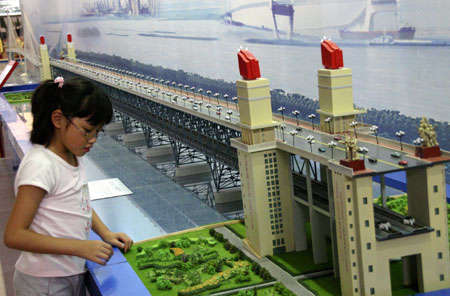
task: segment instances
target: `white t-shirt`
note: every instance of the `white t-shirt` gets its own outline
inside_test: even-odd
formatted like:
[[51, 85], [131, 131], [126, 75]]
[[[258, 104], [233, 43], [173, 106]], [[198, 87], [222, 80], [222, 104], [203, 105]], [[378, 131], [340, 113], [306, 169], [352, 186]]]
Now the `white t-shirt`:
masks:
[[[14, 187], [16, 196], [20, 185], [32, 185], [43, 189], [47, 192], [42, 200], [31, 224], [30, 229], [38, 233], [54, 237], [82, 240], [88, 240], [92, 222], [92, 210], [90, 204], [90, 199], [85, 170], [83, 163], [79, 157], [77, 168], [71, 165], [50, 150], [41, 145], [34, 144], [21, 162], [16, 177]], [[23, 251], [20, 256], [15, 266], [18, 271], [35, 277], [57, 277], [73, 275], [85, 272], [85, 259], [76, 256], [41, 254], [32, 253]]]

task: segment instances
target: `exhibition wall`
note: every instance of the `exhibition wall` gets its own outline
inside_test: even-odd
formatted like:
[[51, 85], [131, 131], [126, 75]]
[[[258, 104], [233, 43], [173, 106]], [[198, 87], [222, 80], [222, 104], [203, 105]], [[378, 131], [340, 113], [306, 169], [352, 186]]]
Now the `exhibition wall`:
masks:
[[64, 50], [67, 32], [72, 34], [78, 58], [108, 66], [192, 86], [231, 97], [235, 95], [234, 81], [239, 78], [236, 54], [239, 47], [247, 48], [259, 59], [262, 76], [271, 80], [273, 110], [285, 105], [287, 115], [297, 108], [304, 119], [318, 108], [317, 70], [321, 68], [320, 41], [325, 36], [339, 45], [344, 51], [344, 66], [352, 69], [354, 101], [357, 106], [370, 109], [363, 121], [380, 126], [379, 135], [395, 139], [395, 132], [402, 128], [406, 133], [404, 141], [410, 143], [418, 136], [416, 132], [420, 117], [425, 116], [434, 119], [441, 147], [450, 151], [450, 133], [448, 123], [448, 101], [450, 69], [450, 19], [444, 15], [450, 8], [450, 2], [443, 0], [419, 1], [326, 0], [322, 1], [304, 0], [273, 1], [265, 0], [93, 0], [73, 1], [45, 0], [39, 1], [21, 0], [22, 13], [29, 19], [34, 36], [45, 35], [51, 57], [59, 58]]

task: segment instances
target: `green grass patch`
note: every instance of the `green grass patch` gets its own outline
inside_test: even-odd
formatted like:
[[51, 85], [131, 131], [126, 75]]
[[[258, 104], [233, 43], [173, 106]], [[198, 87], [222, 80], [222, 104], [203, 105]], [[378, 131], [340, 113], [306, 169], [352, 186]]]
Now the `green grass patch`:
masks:
[[[133, 246], [124, 256], [152, 295], [178, 295], [179, 291], [192, 287], [196, 288], [209, 285], [215, 287], [202, 292], [207, 294], [263, 283], [263, 279], [252, 271], [252, 262], [246, 260], [247, 258], [236, 260], [240, 252], [232, 253], [224, 248], [224, 244], [211, 237], [208, 229], [204, 229], [169, 237], [159, 240], [144, 242]], [[177, 256], [171, 248], [177, 248], [181, 255]], [[158, 287], [171, 286], [171, 290], [162, 290]]]
[[226, 229], [227, 228], [231, 231], [237, 236], [242, 239], [243, 239], [246, 237], [246, 233], [245, 224], [241, 222], [241, 223], [232, 224], [230, 225], [226, 225]]
[[299, 280], [300, 283], [311, 291], [316, 295], [325, 296], [334, 296], [341, 295], [340, 282], [339, 278], [335, 278], [332, 274], [331, 276], [322, 277], [313, 279], [303, 280]]
[[313, 261], [313, 256], [311, 236], [311, 232], [310, 223], [306, 223], [307, 241], [308, 248], [306, 250], [298, 252], [291, 252], [282, 254], [278, 254], [271, 256], [266, 257], [279, 266], [290, 274], [294, 276], [333, 268], [332, 255], [332, 251], [331, 240], [328, 239], [326, 240], [328, 261], [325, 263], [315, 265]]
[[393, 296], [401, 296], [414, 295], [420, 292], [418, 292], [418, 291], [411, 288], [412, 287], [407, 287], [403, 286], [402, 281], [402, 261], [395, 261], [390, 263], [391, 286]]
[[[325, 296], [336, 296], [341, 295], [340, 282], [339, 278], [336, 278], [332, 275], [329, 276], [312, 279], [298, 281], [316, 295]], [[390, 264], [391, 285], [392, 291], [392, 296], [403, 296], [414, 295], [419, 292], [410, 287], [404, 287], [402, 284], [402, 261], [395, 261]]]
[[30, 102], [31, 100], [32, 92], [15, 92], [13, 93], [3, 93], [3, 94], [6, 99], [10, 104], [19, 103]]

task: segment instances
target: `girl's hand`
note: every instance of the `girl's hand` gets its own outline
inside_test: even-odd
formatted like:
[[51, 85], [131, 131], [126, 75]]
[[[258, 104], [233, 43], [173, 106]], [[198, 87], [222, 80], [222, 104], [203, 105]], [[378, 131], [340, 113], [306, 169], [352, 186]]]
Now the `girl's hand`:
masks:
[[115, 233], [110, 231], [108, 232], [102, 236], [102, 239], [106, 242], [123, 250], [123, 252], [127, 252], [129, 250], [133, 243], [133, 241], [129, 236], [124, 233], [119, 232]]
[[113, 254], [113, 250], [110, 244], [97, 240], [84, 240], [86, 241], [81, 241], [83, 245], [79, 248], [77, 256], [81, 257], [85, 259], [89, 260], [101, 265], [105, 265], [109, 260]]

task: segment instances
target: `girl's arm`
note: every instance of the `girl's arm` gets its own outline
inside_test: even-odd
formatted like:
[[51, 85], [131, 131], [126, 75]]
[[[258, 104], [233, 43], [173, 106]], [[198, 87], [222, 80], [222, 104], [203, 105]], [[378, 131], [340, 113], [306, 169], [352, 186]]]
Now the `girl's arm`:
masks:
[[57, 238], [37, 233], [29, 229], [31, 223], [40, 204], [46, 193], [46, 191], [38, 187], [29, 185], [24, 185], [19, 187], [16, 199], [7, 224], [4, 235], [4, 241], [6, 246], [12, 248], [29, 252], [47, 254], [69, 255], [81, 257], [103, 265], [109, 260], [113, 253], [112, 248], [109, 244], [100, 241], [80, 240]]
[[92, 230], [100, 236], [102, 240], [122, 249], [125, 252], [127, 252], [133, 243], [132, 239], [123, 233], [117, 233], [111, 232], [98, 216], [93, 208], [92, 210]]

